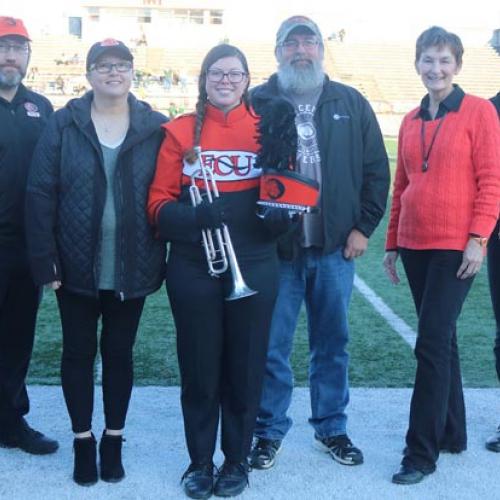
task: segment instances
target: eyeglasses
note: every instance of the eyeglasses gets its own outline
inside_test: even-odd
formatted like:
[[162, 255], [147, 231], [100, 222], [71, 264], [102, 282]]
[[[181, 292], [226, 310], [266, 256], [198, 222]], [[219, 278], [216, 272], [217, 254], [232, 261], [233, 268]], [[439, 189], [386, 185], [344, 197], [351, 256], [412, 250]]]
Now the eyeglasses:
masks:
[[0, 42], [0, 54], [6, 54], [11, 50], [17, 55], [25, 54], [25, 53], [29, 52], [29, 44], [25, 43], [26, 44], [8, 43]]
[[227, 76], [230, 83], [241, 83], [247, 74], [246, 72], [237, 70], [232, 70], [228, 72], [223, 71], [218, 69], [209, 69], [207, 72], [207, 78], [209, 82], [215, 83], [219, 83]]
[[123, 61], [116, 63], [108, 63], [104, 62], [95, 64], [89, 68], [93, 70], [100, 74], [106, 74], [111, 73], [114, 68], [121, 73], [125, 73], [131, 70], [133, 66], [130, 61]]
[[281, 44], [281, 46], [287, 49], [292, 50], [296, 50], [302, 45], [306, 50], [310, 50], [318, 46], [319, 45], [319, 41], [315, 39], [306, 39], [301, 41], [294, 39], [290, 39], [292, 40], [287, 40]]

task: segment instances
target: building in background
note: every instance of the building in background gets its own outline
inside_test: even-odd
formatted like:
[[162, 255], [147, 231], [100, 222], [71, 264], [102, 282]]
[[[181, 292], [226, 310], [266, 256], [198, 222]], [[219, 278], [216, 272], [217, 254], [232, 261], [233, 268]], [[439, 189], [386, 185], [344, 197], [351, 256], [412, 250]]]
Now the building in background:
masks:
[[218, 0], [82, 0], [80, 5], [81, 19], [81, 39], [88, 41], [96, 40], [111, 36], [122, 40], [132, 46], [167, 47], [178, 48], [183, 47], [187, 48], [199, 46], [201, 41], [208, 48], [226, 38], [224, 19], [224, 3]]

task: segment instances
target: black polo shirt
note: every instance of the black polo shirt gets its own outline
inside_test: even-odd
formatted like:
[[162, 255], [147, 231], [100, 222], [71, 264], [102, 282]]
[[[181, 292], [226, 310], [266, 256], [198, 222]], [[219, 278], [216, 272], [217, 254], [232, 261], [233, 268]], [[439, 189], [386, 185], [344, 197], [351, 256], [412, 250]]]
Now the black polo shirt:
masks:
[[437, 113], [435, 118], [432, 118], [429, 111], [429, 96], [428, 94], [422, 99], [420, 107], [416, 117], [421, 118], [425, 121], [442, 118], [448, 111], [458, 111], [465, 95], [464, 91], [457, 85], [453, 84], [454, 89], [452, 91], [444, 100], [440, 102]]
[[51, 103], [45, 97], [29, 90], [21, 84], [11, 103], [0, 96], [0, 246], [19, 246], [24, 245], [24, 202], [28, 168], [30, 164], [36, 143], [44, 128], [53, 110]]

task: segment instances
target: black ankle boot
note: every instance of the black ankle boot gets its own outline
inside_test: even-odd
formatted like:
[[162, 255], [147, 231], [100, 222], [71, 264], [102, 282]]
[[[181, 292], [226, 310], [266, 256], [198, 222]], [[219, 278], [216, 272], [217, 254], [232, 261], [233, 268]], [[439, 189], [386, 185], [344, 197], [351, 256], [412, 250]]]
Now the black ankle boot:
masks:
[[76, 483], [82, 486], [90, 486], [96, 483], [98, 479], [96, 460], [96, 441], [93, 435], [91, 437], [85, 438], [75, 438], [73, 443], [74, 455], [74, 467], [73, 478]]
[[120, 436], [107, 435], [104, 430], [99, 446], [100, 464], [100, 473], [102, 481], [111, 482], [118, 482], [122, 480], [125, 475], [121, 456], [123, 436], [119, 435]]

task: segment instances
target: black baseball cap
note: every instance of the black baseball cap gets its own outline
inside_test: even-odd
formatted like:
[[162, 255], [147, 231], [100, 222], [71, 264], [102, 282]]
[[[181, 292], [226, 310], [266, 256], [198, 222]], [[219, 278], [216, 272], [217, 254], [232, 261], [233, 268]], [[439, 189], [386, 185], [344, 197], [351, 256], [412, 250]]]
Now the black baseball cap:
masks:
[[133, 56], [129, 48], [122, 42], [113, 38], [108, 38], [98, 42], [94, 43], [88, 51], [86, 61], [86, 70], [89, 71], [91, 66], [102, 56], [105, 54], [112, 53], [126, 60], [133, 62]]

